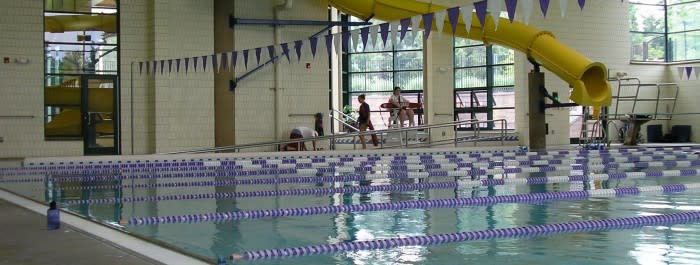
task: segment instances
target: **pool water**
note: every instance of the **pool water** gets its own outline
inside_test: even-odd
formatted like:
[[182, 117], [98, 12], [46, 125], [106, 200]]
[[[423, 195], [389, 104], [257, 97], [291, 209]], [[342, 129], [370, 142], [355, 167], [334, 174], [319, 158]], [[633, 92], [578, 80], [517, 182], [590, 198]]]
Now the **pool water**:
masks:
[[[145, 224], [123, 224], [133, 218], [229, 212], [263, 209], [276, 209], [459, 198], [469, 198], [520, 194], [590, 190], [625, 187], [699, 183], [698, 177], [667, 177], [527, 185], [506, 185], [399, 191], [378, 191], [359, 193], [337, 193], [306, 196], [284, 196], [115, 202], [100, 200], [112, 198], [132, 198], [192, 194], [215, 194], [262, 190], [279, 190], [420, 183], [493, 178], [504, 179], [620, 172], [644, 172], [671, 169], [666, 166], [590, 172], [572, 170], [541, 173], [526, 173], [474, 176], [388, 179], [315, 183], [291, 183], [271, 185], [235, 185], [163, 187], [166, 183], [227, 180], [231, 177], [164, 177], [144, 179], [81, 181], [2, 183], [1, 187], [39, 201], [58, 200], [61, 207], [142, 237], [149, 238], [182, 251], [207, 258], [214, 262], [219, 258], [248, 251], [460, 232], [640, 216], [700, 210], [700, 196], [693, 190], [677, 193], [631, 195], [627, 196], [506, 203], [459, 207], [403, 209], [218, 221], [191, 221], [175, 223]], [[700, 264], [700, 222], [604, 231], [553, 234], [545, 236], [491, 239], [424, 246], [408, 246], [389, 249], [368, 250], [264, 260], [235, 261], [236, 264], [467, 264], [475, 262], [490, 264]], [[243, 178], [266, 179], [286, 176], [260, 174]], [[161, 176], [170, 170], [165, 169], [152, 174]], [[318, 175], [342, 175], [338, 172]], [[202, 170], [205, 174], [216, 170]], [[87, 200], [79, 204], [74, 200]]]

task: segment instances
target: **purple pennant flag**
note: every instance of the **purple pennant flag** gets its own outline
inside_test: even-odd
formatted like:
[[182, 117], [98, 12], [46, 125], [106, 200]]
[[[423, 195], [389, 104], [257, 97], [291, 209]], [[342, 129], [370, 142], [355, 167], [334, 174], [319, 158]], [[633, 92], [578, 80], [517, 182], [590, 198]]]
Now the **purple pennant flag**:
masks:
[[180, 71], [180, 67], [181, 59], [177, 58], [179, 59], [174, 60], [176, 61], [176, 73], [179, 73]]
[[164, 65], [165, 61], [164, 60], [160, 60], [160, 71], [161, 75], [163, 74], [164, 70]]
[[690, 80], [690, 78], [693, 68], [688, 66], [689, 67], [685, 67], [686, 75], [688, 80]]
[[583, 10], [583, 9], [585, 5], [585, 0], [578, 0], [578, 3], [581, 10]]
[[342, 48], [344, 51], [348, 51], [349, 49], [349, 41], [351, 34], [351, 32], [347, 31], [341, 32]]
[[218, 72], [218, 59], [216, 54], [212, 54], [211, 56], [212, 64], [212, 72], [214, 73]]
[[331, 34], [329, 35], [325, 35], [325, 42], [327, 50], [327, 52], [330, 57], [332, 50], [333, 35]]
[[185, 67], [185, 74], [187, 74], [189, 67], [189, 62], [190, 58], [188, 57], [183, 59], [186, 61], [184, 61], [185, 65], [184, 63]]
[[275, 56], [275, 49], [273, 45], [268, 45], [270, 46], [267, 46], [268, 53], [270, 60], [274, 60]]
[[245, 68], [247, 69], [248, 58], [249, 50], [247, 49], [245, 50], [243, 50], [243, 54], [244, 64]]
[[207, 60], [208, 56], [202, 56], [201, 55], [202, 59], [203, 72], [206, 72]]
[[449, 20], [452, 31], [452, 34], [455, 34], [458, 21], [459, 17], [459, 7], [453, 7], [447, 9], [448, 20]]
[[172, 59], [168, 59], [168, 65], [169, 75], [172, 71], [172, 65], [173, 61]]
[[147, 75], [150, 74], [150, 61], [147, 61], [146, 64], [146, 73]]
[[509, 21], [512, 23], [514, 19], [516, 11], [517, 1], [518, 0], [505, 0], [506, 8], [508, 15]]
[[474, 5], [476, 14], [482, 28], [483, 29], [484, 28], [487, 8], [487, 1], [485, 0], [483, 1], [475, 2]]
[[233, 51], [231, 55], [231, 65], [232, 69], [234, 69], [235, 70], [237, 62], [238, 53], [237, 51]]
[[403, 41], [404, 37], [405, 37], [406, 33], [411, 21], [410, 22], [410, 18], [405, 18], [400, 20], [401, 29], [400, 30], [400, 42]]
[[380, 31], [380, 36], [382, 39], [384, 47], [386, 47], [386, 45], [388, 37], [390, 24], [388, 23], [384, 23], [379, 25]]
[[289, 52], [289, 50], [288, 43], [283, 43], [279, 45], [281, 46], [283, 55], [285, 55], [285, 56], [288, 61], [288, 63], [291, 63]]
[[424, 39], [426, 39], [429, 37], [431, 29], [432, 29], [434, 13], [428, 13], [422, 15], [424, 27]]
[[300, 60], [301, 54], [301, 50], [303, 43], [303, 41], [301, 40], [296, 40], [294, 43], [294, 47], [298, 60], [299, 62]]
[[257, 47], [256, 49], [255, 47], [255, 54], [257, 63], [259, 66], [260, 62], [261, 50], [262, 49], [261, 47]]
[[317, 48], [317, 41], [318, 41], [317, 37], [311, 37], [310, 39], [309, 37], [310, 45], [310, 50], [312, 54], [312, 57], [315, 58], [315, 56]]
[[543, 14], [546, 17], [549, 4], [549, 0], [540, 0], [540, 7]]
[[153, 71], [152, 71], [154, 75], [157, 73], [157, 62], [159, 62], [155, 60], [151, 63], [153, 63]]
[[140, 63], [139, 61], [139, 74], [142, 74], [143, 64], [142, 60]]
[[363, 47], [363, 51], [366, 49], [369, 36], [370, 27], [365, 27], [360, 29], [360, 34], [362, 42]]
[[193, 67], [195, 73], [197, 70], [198, 61], [198, 57], [196, 56], [191, 58], [193, 58]]
[[225, 71], [229, 71], [228, 62], [228, 54], [227, 52], [223, 52], [220, 57], [221, 59], [221, 66], [224, 70]]

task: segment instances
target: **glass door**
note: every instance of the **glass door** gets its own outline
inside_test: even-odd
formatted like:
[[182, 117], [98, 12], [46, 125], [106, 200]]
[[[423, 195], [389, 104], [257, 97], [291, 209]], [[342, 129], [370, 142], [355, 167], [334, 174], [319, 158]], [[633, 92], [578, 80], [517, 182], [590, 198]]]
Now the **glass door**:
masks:
[[117, 131], [118, 112], [116, 109], [116, 94], [117, 80], [116, 76], [90, 75], [86, 75], [82, 77], [82, 127], [85, 155], [109, 155], [118, 154], [118, 129]]

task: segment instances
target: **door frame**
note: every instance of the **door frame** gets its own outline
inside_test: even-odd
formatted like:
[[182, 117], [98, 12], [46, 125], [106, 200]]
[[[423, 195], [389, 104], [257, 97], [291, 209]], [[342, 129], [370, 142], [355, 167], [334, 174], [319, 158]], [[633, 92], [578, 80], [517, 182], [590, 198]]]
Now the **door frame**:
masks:
[[[119, 94], [119, 79], [117, 75], [100, 75], [88, 74], [86, 75], [81, 75], [81, 130], [83, 137], [83, 151], [84, 155], [117, 155], [121, 153], [120, 146], [120, 121]], [[89, 81], [94, 79], [104, 80], [111, 79], [113, 83], [112, 96], [112, 104], [113, 108], [112, 113], [113, 143], [113, 147], [91, 147], [91, 142], [95, 140], [94, 130], [91, 130], [89, 122], [91, 117], [89, 109]]]

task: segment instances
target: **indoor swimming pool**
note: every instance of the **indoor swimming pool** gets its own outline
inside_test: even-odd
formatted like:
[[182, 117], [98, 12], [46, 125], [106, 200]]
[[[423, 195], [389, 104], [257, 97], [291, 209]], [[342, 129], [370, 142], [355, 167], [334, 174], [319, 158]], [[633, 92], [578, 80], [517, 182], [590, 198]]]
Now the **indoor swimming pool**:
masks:
[[700, 257], [700, 147], [648, 147], [602, 150], [554, 150], [545, 152], [430, 150], [401, 150], [390, 153], [305, 153], [233, 154], [123, 157], [99, 160], [27, 160], [22, 168], [3, 168], [0, 175], [0, 187], [39, 202], [57, 201], [61, 208], [140, 237], [215, 263], [242, 264], [468, 264], [475, 261], [493, 264], [696, 264]]

